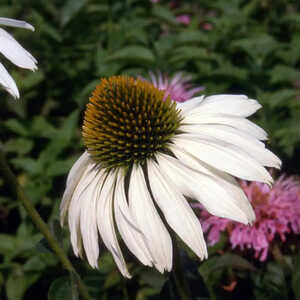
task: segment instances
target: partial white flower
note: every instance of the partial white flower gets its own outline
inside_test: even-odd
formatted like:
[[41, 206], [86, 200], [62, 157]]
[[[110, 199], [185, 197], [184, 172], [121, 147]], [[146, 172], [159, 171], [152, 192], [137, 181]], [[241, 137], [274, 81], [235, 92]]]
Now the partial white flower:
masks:
[[[18, 66], [22, 68], [29, 69], [33, 71], [37, 69], [37, 63], [36, 59], [17, 42], [8, 32], [1, 28], [0, 29], [0, 53], [2, 54], [13, 63]], [[0, 62], [0, 83], [14, 98], [19, 98], [19, 92], [14, 80], [7, 71], [4, 66]], [[31, 25], [23, 21], [7, 18], [0, 18], [0, 25], [3, 25], [28, 29], [34, 31], [34, 27]]]
[[98, 267], [99, 245], [102, 241], [110, 252], [124, 277], [130, 277], [118, 240], [119, 235], [128, 248], [142, 264], [154, 267], [161, 272], [172, 270], [172, 240], [166, 224], [171, 228], [186, 245], [201, 259], [207, 258], [207, 250], [201, 226], [187, 199], [198, 201], [213, 215], [231, 219], [246, 224], [251, 224], [255, 219], [255, 214], [247, 198], [235, 178], [272, 184], [273, 180], [264, 167], [280, 168], [281, 162], [273, 153], [266, 149], [262, 140], [268, 139], [265, 131], [245, 118], [256, 112], [261, 106], [258, 102], [242, 95], [220, 95], [194, 98], [184, 103], [176, 103], [169, 98], [164, 100], [164, 91], [160, 91], [148, 82], [124, 76], [120, 76], [102, 80], [94, 92], [86, 109], [83, 127], [83, 139], [87, 149], [73, 166], [69, 174], [61, 205], [61, 219], [62, 225], [67, 215], [74, 253], [78, 256], [85, 254], [92, 267]]

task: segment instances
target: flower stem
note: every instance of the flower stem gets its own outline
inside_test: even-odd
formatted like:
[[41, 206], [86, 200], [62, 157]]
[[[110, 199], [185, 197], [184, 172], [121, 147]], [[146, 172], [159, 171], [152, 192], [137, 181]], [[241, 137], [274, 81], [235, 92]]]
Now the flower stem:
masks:
[[80, 293], [84, 300], [90, 300], [91, 298], [88, 293], [87, 289], [74, 268], [72, 264], [64, 252], [56, 238], [52, 234], [47, 225], [43, 220], [35, 208], [25, 194], [22, 188], [19, 184], [16, 177], [13, 173], [5, 159], [5, 155], [3, 151], [1, 144], [0, 147], [0, 171], [14, 195], [22, 204], [33, 222], [44, 236], [48, 243], [51, 248], [61, 262], [65, 269], [76, 274], [79, 293]]
[[192, 298], [190, 292], [189, 288], [184, 276], [184, 271], [182, 267], [179, 250], [177, 244], [176, 240], [174, 239], [173, 245], [174, 249], [174, 255], [173, 268], [172, 275], [174, 279], [178, 294], [179, 294], [181, 300], [189, 300]]

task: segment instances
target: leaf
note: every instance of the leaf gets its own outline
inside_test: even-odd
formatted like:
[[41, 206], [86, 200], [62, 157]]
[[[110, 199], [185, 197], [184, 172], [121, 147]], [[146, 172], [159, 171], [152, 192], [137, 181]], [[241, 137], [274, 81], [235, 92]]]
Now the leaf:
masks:
[[72, 0], [68, 0], [62, 9], [60, 18], [60, 22], [63, 28], [75, 15], [76, 15], [85, 4], [86, 2], [86, 0], [75, 0], [77, 1]]
[[56, 130], [53, 125], [46, 120], [44, 116], [36, 116], [33, 120], [31, 127], [31, 132], [32, 130], [33, 135], [40, 137], [49, 138], [53, 138], [56, 134], [57, 133]]
[[26, 154], [32, 150], [33, 144], [32, 140], [27, 139], [23, 138], [14, 138], [16, 139], [11, 139], [5, 143], [4, 148], [4, 150], [7, 152], [11, 152], [19, 154], [17, 155], [22, 155]]
[[28, 288], [37, 281], [41, 274], [37, 273], [23, 273], [22, 269], [19, 266], [18, 269], [13, 271], [8, 277], [7, 281], [6, 282], [6, 291], [7, 299], [10, 300], [22, 300], [25, 293]]
[[48, 300], [77, 300], [78, 298], [76, 294], [74, 295], [70, 278], [66, 276], [57, 279], [52, 282], [48, 292]]
[[11, 160], [15, 167], [19, 168], [31, 174], [35, 175], [40, 174], [42, 173], [43, 165], [38, 161], [34, 159], [25, 157], [21, 157], [23, 158], [16, 158]]
[[13, 274], [10, 274], [7, 280], [6, 285], [6, 289], [7, 299], [10, 300], [22, 300], [23, 298], [23, 296], [26, 290], [26, 281], [24, 277], [25, 276], [17, 276]]
[[28, 130], [21, 122], [16, 119], [9, 119], [3, 123], [4, 126], [9, 129], [13, 132], [22, 136], [27, 136], [29, 135], [29, 131]]
[[64, 160], [56, 160], [52, 163], [49, 166], [46, 171], [47, 176], [53, 177], [63, 175], [67, 173], [70, 169], [76, 160], [77, 159], [71, 158], [70, 159]]
[[164, 21], [172, 25], [178, 25], [176, 18], [170, 9], [167, 8], [163, 6], [156, 4], [157, 5], [153, 5], [152, 13], [155, 18], [156, 16], [159, 20]]
[[269, 74], [271, 77], [271, 83], [275, 84], [280, 83], [291, 83], [297, 81], [299, 81], [300, 75], [300, 71], [297, 70], [297, 69], [284, 65], [276, 65], [270, 72], [269, 70]]
[[298, 254], [298, 255], [294, 257], [293, 262], [294, 262], [294, 266], [292, 276], [292, 285], [293, 291], [295, 295], [295, 299], [298, 300], [300, 300], [300, 254]]
[[155, 58], [153, 54], [149, 49], [142, 46], [134, 45], [136, 46], [128, 46], [121, 49], [108, 56], [105, 60], [106, 62], [111, 61], [124, 61], [128, 63], [139, 64], [152, 64], [155, 62]]
[[234, 41], [232, 44], [233, 47], [239, 48], [243, 50], [255, 60], [258, 58], [264, 59], [265, 57], [271, 53], [277, 48], [278, 48], [278, 44], [275, 39], [271, 36], [267, 34], [263, 33], [263, 34], [253, 37], [251, 37]]
[[219, 256], [214, 266], [213, 265], [213, 269], [224, 268], [230, 267], [232, 268], [251, 271], [256, 271], [256, 268], [249, 262], [244, 258], [238, 255], [230, 253], [226, 253], [226, 254]]
[[41, 83], [45, 78], [45, 77], [44, 73], [40, 70], [37, 71], [29, 73], [26, 77], [20, 75], [17, 79], [18, 86], [20, 86], [23, 90], [27, 89], [27, 90], [31, 89]]
[[0, 235], [0, 252], [2, 255], [6, 255], [15, 250], [17, 244], [16, 243], [16, 239], [14, 236], [7, 234], [3, 233], [1, 234]]
[[288, 299], [288, 293], [287, 286], [283, 269], [280, 265], [274, 262], [270, 262], [267, 266], [267, 271], [264, 276], [263, 278], [262, 287], [266, 292], [266, 294], [271, 296], [272, 298], [270, 299]]
[[275, 92], [269, 93], [264, 93], [259, 96], [259, 100], [260, 99], [262, 103], [264, 103], [268, 105], [272, 108], [281, 107], [287, 107], [291, 101], [289, 100], [294, 100], [297, 94], [296, 90], [290, 89], [282, 89]]
[[169, 63], [173, 64], [181, 62], [185, 62], [189, 60], [215, 60], [215, 59], [214, 55], [210, 54], [206, 49], [202, 47], [202, 48], [194, 46], [180, 46], [182, 47], [175, 48], [173, 52], [170, 54]]
[[208, 36], [203, 33], [199, 31], [187, 30], [180, 32], [176, 40], [176, 45], [181, 45], [181, 44], [185, 45], [190, 44], [204, 44], [208, 43]]
[[74, 134], [74, 132], [77, 127], [79, 112], [80, 111], [76, 110], [64, 121], [63, 126], [58, 129], [56, 134], [46, 148], [40, 155], [39, 160], [42, 162], [51, 162], [56, 159], [58, 155], [62, 152], [62, 150], [68, 146]]

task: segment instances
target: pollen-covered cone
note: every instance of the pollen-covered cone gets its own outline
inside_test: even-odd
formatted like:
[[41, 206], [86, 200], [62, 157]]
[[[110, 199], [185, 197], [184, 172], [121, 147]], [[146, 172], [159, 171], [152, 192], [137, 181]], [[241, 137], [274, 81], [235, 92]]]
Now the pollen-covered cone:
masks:
[[[37, 69], [37, 63], [36, 59], [15, 40], [8, 32], [1, 28], [0, 29], [0, 53], [3, 55], [14, 64], [22, 68], [29, 69], [33, 71]], [[18, 89], [14, 80], [7, 71], [1, 62], [0, 65], [0, 85], [15, 98], [19, 98], [19, 93]], [[8, 18], [4, 18], [0, 17], [0, 25], [24, 28], [34, 31], [34, 27], [31, 25], [23, 21]]]
[[207, 251], [200, 223], [186, 198], [198, 201], [213, 215], [231, 219], [246, 224], [251, 223], [255, 220], [254, 210], [234, 177], [272, 184], [272, 178], [263, 166], [280, 168], [280, 160], [264, 146], [263, 140], [267, 140], [267, 134], [262, 129], [246, 119], [262, 106], [257, 102], [241, 95], [220, 95], [194, 98], [184, 103], [175, 103], [170, 98], [164, 99], [164, 91], [160, 91], [148, 82], [124, 76], [118, 76], [102, 80], [94, 92], [86, 109], [82, 131], [86, 150], [73, 166], [68, 176], [66, 188], [61, 205], [61, 223], [68, 215], [68, 221], [74, 253], [78, 256], [85, 254], [92, 268], [98, 266], [99, 246], [102, 242], [111, 253], [119, 269], [124, 276], [130, 277], [120, 246], [118, 238], [122, 238], [124, 243], [140, 262], [148, 266], [153, 266], [161, 272], [172, 270], [172, 241], [168, 227], [201, 259], [207, 258]]

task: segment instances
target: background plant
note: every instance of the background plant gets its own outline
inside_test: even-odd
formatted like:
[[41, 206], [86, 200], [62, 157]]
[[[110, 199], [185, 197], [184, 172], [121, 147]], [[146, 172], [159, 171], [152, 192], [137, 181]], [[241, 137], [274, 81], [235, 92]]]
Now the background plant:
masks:
[[[2, 0], [0, 6], [0, 16], [23, 19], [33, 24], [36, 29], [35, 34], [17, 29], [13, 34], [39, 60], [39, 71], [31, 73], [6, 65], [20, 88], [21, 100], [17, 102], [1, 91], [0, 137], [10, 163], [27, 194], [55, 234], [59, 236], [65, 249], [69, 250], [69, 238], [67, 233], [61, 230], [57, 222], [59, 203], [64, 189], [66, 174], [78, 156], [82, 147], [80, 128], [83, 110], [90, 93], [101, 77], [122, 74], [147, 77], [150, 70], [172, 73], [181, 71], [192, 75], [195, 84], [205, 86], [204, 94], [229, 93], [242, 93], [257, 99], [263, 104], [263, 108], [257, 115], [256, 120], [270, 135], [270, 148], [283, 159], [283, 171], [290, 174], [299, 174], [300, 130], [300, 7], [299, 1], [277, 0], [227, 0], [178, 1], [170, 5], [170, 1], [160, 1], [156, 3], [146, 0], [107, 1], [93, 0], [38, 0]], [[45, 299], [48, 292], [50, 299], [76, 299], [76, 291], [72, 290], [74, 280], [62, 269], [54, 255], [47, 249], [47, 245], [29, 219], [24, 210], [12, 196], [0, 177], [0, 296], [12, 300], [38, 298]], [[194, 292], [210, 299], [234, 299], [241, 296], [247, 299], [300, 299], [300, 257], [296, 255], [299, 244], [295, 236], [291, 240], [282, 256], [270, 258], [265, 264], [253, 261], [244, 253], [231, 253], [225, 240], [210, 250], [210, 259], [200, 265], [197, 261], [186, 263], [191, 285], [202, 282], [201, 288], [192, 288]], [[161, 290], [161, 298], [172, 297], [168, 293], [169, 277], [137, 266], [133, 257], [130, 264], [136, 277], [130, 281], [123, 281], [108, 254], [102, 258], [100, 270], [95, 271], [73, 257], [70, 250], [69, 255], [84, 278], [93, 296], [98, 299], [156, 299]], [[176, 15], [189, 14], [191, 22], [186, 25], [177, 22]], [[238, 285], [230, 291], [227, 286], [236, 281]]]

